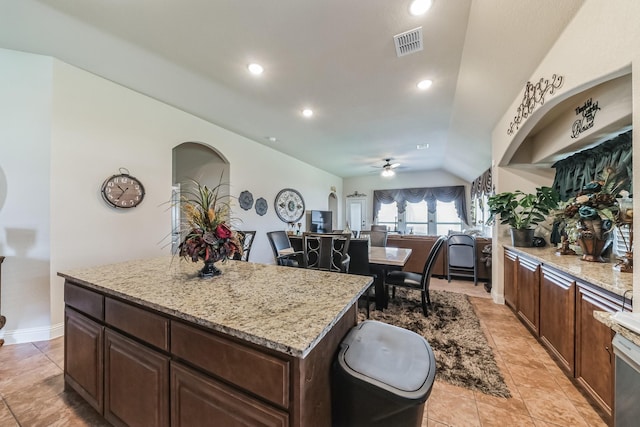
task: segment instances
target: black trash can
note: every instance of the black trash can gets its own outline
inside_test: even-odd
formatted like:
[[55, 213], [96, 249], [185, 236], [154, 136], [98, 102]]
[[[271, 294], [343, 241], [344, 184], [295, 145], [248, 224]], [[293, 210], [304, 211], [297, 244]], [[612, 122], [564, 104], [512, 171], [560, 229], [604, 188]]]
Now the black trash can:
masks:
[[350, 330], [341, 344], [338, 355], [333, 365], [332, 380], [332, 408], [333, 426], [338, 427], [382, 427], [421, 426], [425, 403], [431, 392], [435, 376], [436, 368], [434, 354], [427, 341], [419, 335], [408, 330], [377, 321], [365, 321]]

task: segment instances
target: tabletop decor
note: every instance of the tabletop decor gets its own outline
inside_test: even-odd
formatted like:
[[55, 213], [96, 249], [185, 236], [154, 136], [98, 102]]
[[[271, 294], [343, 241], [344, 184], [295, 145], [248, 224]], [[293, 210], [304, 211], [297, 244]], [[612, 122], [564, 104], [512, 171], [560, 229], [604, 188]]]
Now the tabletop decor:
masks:
[[182, 210], [186, 218], [184, 226], [184, 236], [179, 246], [179, 255], [194, 262], [204, 261], [205, 265], [198, 275], [204, 278], [220, 275], [221, 271], [214, 265], [218, 260], [223, 262], [237, 254], [242, 254], [242, 245], [239, 240], [237, 233], [231, 229], [228, 223], [230, 219], [230, 206], [225, 196], [218, 194], [222, 184], [210, 188], [193, 180], [193, 189], [185, 193], [180, 202]]
[[570, 240], [577, 242], [582, 250], [582, 260], [593, 262], [605, 262], [601, 254], [611, 245], [611, 233], [619, 220], [619, 206], [617, 198], [620, 192], [628, 183], [628, 175], [618, 173], [613, 167], [607, 167], [601, 175], [601, 179], [586, 184], [576, 196], [561, 204], [557, 217], [565, 223], [565, 228]]

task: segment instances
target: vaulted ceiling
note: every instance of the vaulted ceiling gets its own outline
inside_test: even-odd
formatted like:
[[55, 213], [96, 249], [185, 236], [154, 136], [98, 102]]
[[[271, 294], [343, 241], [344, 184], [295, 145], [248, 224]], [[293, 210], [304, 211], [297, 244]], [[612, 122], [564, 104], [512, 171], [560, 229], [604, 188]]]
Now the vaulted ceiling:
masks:
[[[256, 141], [342, 177], [366, 175], [386, 157], [402, 164], [405, 171], [444, 170], [470, 182], [491, 165], [491, 130], [523, 88], [532, 72], [585, 0], [435, 0], [427, 14], [418, 17], [408, 14], [409, 0], [126, 0], [0, 0], [0, 47], [50, 55], [172, 105]], [[393, 36], [422, 26], [423, 50], [400, 57], [396, 55]], [[259, 77], [250, 74], [245, 67], [255, 61], [265, 68]], [[431, 88], [421, 91], [415, 86], [423, 78], [433, 81]], [[301, 115], [302, 108], [312, 108], [315, 114], [309, 119]], [[429, 148], [417, 150], [418, 144]]]

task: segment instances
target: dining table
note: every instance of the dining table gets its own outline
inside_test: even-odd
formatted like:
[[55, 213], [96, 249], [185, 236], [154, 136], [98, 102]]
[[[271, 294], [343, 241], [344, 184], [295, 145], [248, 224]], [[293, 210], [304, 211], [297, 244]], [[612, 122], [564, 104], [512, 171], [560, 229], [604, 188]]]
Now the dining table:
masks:
[[384, 278], [389, 271], [402, 269], [412, 253], [412, 249], [407, 248], [387, 247], [383, 247], [371, 246], [369, 253], [369, 263], [371, 271], [377, 274], [374, 281], [376, 309], [381, 310], [387, 308], [389, 299], [388, 292], [384, 283]]

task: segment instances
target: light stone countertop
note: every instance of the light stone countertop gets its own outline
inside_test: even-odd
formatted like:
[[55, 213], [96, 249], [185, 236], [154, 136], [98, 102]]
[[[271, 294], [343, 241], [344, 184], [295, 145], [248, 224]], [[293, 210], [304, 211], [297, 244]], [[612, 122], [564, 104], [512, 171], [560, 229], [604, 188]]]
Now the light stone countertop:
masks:
[[615, 321], [612, 317], [614, 313], [607, 312], [603, 311], [594, 311], [593, 313], [596, 320], [597, 320], [611, 328], [614, 332], [622, 334], [621, 335], [625, 338], [631, 341], [636, 345], [640, 346], [640, 335], [626, 328]]
[[372, 282], [372, 277], [327, 272], [238, 261], [217, 262], [216, 266], [224, 273], [220, 276], [203, 280], [197, 273], [203, 266], [202, 262], [195, 263], [171, 256], [99, 266], [69, 271], [62, 271], [57, 274], [80, 284], [152, 309], [255, 344], [297, 357], [304, 358], [366, 290]]
[[556, 253], [556, 248], [550, 247], [536, 248], [520, 247], [516, 247], [509, 245], [504, 245], [505, 248], [528, 256], [540, 262], [549, 266], [607, 290], [619, 296], [625, 296], [630, 300], [632, 296], [633, 282], [633, 273], [626, 273], [620, 272], [614, 268], [615, 263], [609, 262], [602, 263], [582, 261], [580, 256], [576, 255], [560, 255]]

